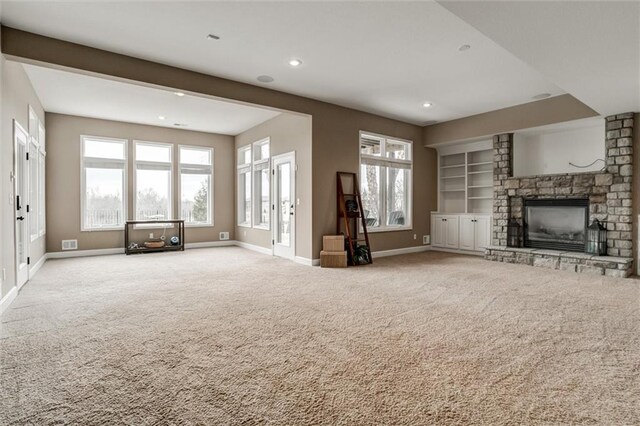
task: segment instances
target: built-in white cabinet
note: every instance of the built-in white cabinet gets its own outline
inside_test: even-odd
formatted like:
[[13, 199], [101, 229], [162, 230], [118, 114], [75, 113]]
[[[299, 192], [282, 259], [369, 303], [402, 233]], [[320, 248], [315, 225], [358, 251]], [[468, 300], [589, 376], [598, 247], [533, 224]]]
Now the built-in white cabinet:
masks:
[[432, 244], [433, 246], [450, 248], [455, 249], [459, 248], [459, 216], [455, 215], [440, 215], [432, 217], [432, 227], [433, 239]]
[[490, 245], [491, 225], [491, 215], [445, 214], [433, 213], [431, 221], [432, 236], [432, 246], [435, 248], [455, 249], [478, 252], [483, 252], [486, 246]]

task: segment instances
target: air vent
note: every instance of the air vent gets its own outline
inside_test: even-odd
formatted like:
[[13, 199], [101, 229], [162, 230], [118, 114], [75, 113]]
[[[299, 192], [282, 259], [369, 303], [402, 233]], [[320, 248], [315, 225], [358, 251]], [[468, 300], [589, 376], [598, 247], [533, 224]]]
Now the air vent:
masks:
[[62, 240], [62, 250], [77, 250], [78, 246], [77, 245], [77, 240]]
[[219, 235], [219, 239], [222, 240], [229, 240], [229, 232], [220, 232]]

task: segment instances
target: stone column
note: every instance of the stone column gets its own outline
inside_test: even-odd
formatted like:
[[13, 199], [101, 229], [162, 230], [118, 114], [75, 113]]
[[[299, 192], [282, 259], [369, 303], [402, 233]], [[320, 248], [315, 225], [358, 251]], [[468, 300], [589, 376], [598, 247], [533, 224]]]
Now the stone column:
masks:
[[633, 163], [633, 137], [634, 113], [625, 113], [606, 117], [606, 158], [607, 172], [613, 176], [610, 190], [607, 194], [607, 225], [608, 233], [607, 238], [608, 254], [612, 256], [633, 257], [633, 230], [632, 195]]
[[507, 179], [513, 176], [513, 133], [494, 135], [493, 140], [494, 167], [493, 168], [493, 213], [492, 244], [498, 246], [507, 246], [507, 231], [510, 214], [508, 191], [505, 185]]

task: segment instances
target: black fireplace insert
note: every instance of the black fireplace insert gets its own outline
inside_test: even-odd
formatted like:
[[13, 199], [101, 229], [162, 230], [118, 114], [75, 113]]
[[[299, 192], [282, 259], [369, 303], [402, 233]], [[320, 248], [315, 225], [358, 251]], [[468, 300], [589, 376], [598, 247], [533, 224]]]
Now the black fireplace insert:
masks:
[[589, 211], [589, 199], [524, 199], [524, 246], [534, 248], [584, 252], [586, 242]]

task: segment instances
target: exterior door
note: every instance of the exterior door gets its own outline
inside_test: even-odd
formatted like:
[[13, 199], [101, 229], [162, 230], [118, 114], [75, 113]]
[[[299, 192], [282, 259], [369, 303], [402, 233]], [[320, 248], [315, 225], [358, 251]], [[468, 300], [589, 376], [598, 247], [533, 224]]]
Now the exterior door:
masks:
[[469, 216], [460, 216], [460, 249], [467, 250], [474, 250], [475, 242], [474, 244], [475, 230], [475, 217]]
[[19, 288], [27, 282], [28, 278], [28, 268], [29, 246], [30, 239], [28, 231], [27, 197], [28, 195], [28, 167], [27, 156], [29, 144], [27, 132], [14, 120], [14, 182], [15, 232], [16, 272], [17, 288]]
[[295, 152], [292, 152], [273, 157], [273, 200], [272, 210], [274, 215], [273, 222], [273, 255], [290, 259], [294, 259], [295, 255]]

